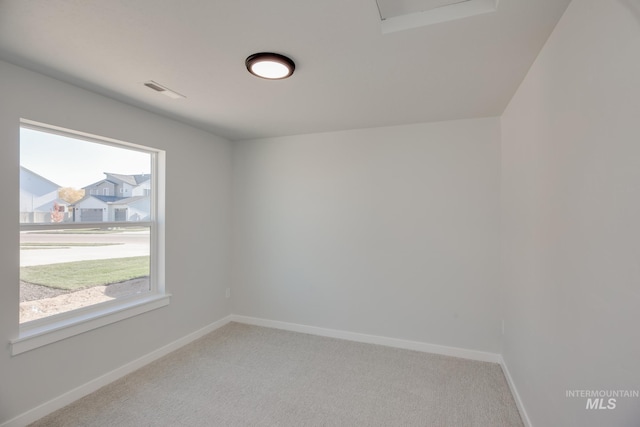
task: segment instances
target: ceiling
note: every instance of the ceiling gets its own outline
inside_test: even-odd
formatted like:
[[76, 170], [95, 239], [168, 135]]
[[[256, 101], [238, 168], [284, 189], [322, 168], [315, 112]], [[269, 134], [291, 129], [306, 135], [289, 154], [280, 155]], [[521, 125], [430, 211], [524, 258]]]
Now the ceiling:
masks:
[[[443, 23], [383, 34], [377, 0], [230, 0], [0, 0], [0, 58], [125, 102], [199, 127], [233, 140], [501, 115], [570, 0], [500, 0], [496, 11]], [[296, 62], [296, 72], [290, 79], [269, 82], [249, 75], [243, 62], [250, 53], [272, 51], [290, 56]], [[170, 99], [142, 85], [150, 79], [184, 95], [185, 99]]]

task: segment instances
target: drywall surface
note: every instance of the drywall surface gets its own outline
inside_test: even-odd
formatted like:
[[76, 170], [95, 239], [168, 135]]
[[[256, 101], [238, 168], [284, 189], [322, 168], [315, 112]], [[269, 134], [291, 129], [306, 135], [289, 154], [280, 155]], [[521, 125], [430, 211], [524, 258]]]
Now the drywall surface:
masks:
[[[228, 258], [231, 150], [227, 141], [212, 135], [0, 61], [0, 184], [4, 206], [0, 211], [0, 328], [0, 424], [68, 391], [203, 327], [229, 314], [230, 309], [224, 290], [229, 286]], [[32, 120], [166, 150], [166, 290], [173, 295], [169, 306], [15, 356], [10, 356], [8, 341], [18, 335], [19, 267], [18, 241], [19, 159], [19, 118]]]
[[234, 314], [306, 325], [498, 353], [500, 346], [498, 287], [499, 171], [499, 119], [488, 118], [255, 140], [233, 143], [234, 247]]
[[[571, 4], [502, 117], [502, 253], [506, 328], [503, 356], [534, 426], [637, 426], [640, 422], [640, 398], [613, 397], [609, 391], [640, 389], [640, 214], [640, 3], [632, 0], [575, 0]], [[574, 390], [605, 391], [603, 409], [587, 409], [588, 397], [567, 397]], [[613, 409], [609, 398], [616, 399]]]

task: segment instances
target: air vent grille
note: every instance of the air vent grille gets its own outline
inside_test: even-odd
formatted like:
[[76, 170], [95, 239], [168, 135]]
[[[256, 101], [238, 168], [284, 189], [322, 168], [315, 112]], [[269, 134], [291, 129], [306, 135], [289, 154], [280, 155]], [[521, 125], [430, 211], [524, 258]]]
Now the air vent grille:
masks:
[[154, 81], [151, 80], [144, 83], [144, 85], [155, 91], [159, 92], [173, 99], [187, 98], [185, 96], [174, 91]]
[[144, 85], [156, 91], [160, 92], [164, 92], [166, 89], [151, 81], [149, 82], [144, 83]]

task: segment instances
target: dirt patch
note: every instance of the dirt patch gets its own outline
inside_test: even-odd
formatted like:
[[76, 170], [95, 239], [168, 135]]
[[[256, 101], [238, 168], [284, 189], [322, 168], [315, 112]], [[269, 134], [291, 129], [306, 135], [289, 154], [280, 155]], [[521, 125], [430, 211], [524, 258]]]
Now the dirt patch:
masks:
[[97, 286], [73, 292], [20, 282], [20, 319], [21, 323], [80, 308], [121, 297], [128, 296], [149, 291], [149, 278], [140, 278], [104, 286]]
[[48, 298], [52, 298], [64, 294], [69, 293], [72, 291], [51, 288], [21, 281], [20, 284], [20, 303]]

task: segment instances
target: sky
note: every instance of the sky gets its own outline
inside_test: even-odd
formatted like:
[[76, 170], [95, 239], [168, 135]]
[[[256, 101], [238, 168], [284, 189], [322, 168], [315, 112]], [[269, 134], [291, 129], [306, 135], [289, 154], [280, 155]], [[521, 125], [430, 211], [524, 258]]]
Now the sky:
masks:
[[129, 149], [125, 149], [24, 128], [21, 128], [20, 139], [20, 165], [63, 187], [82, 188], [105, 178], [104, 172], [132, 175], [137, 174], [149, 174], [151, 165], [150, 154]]

